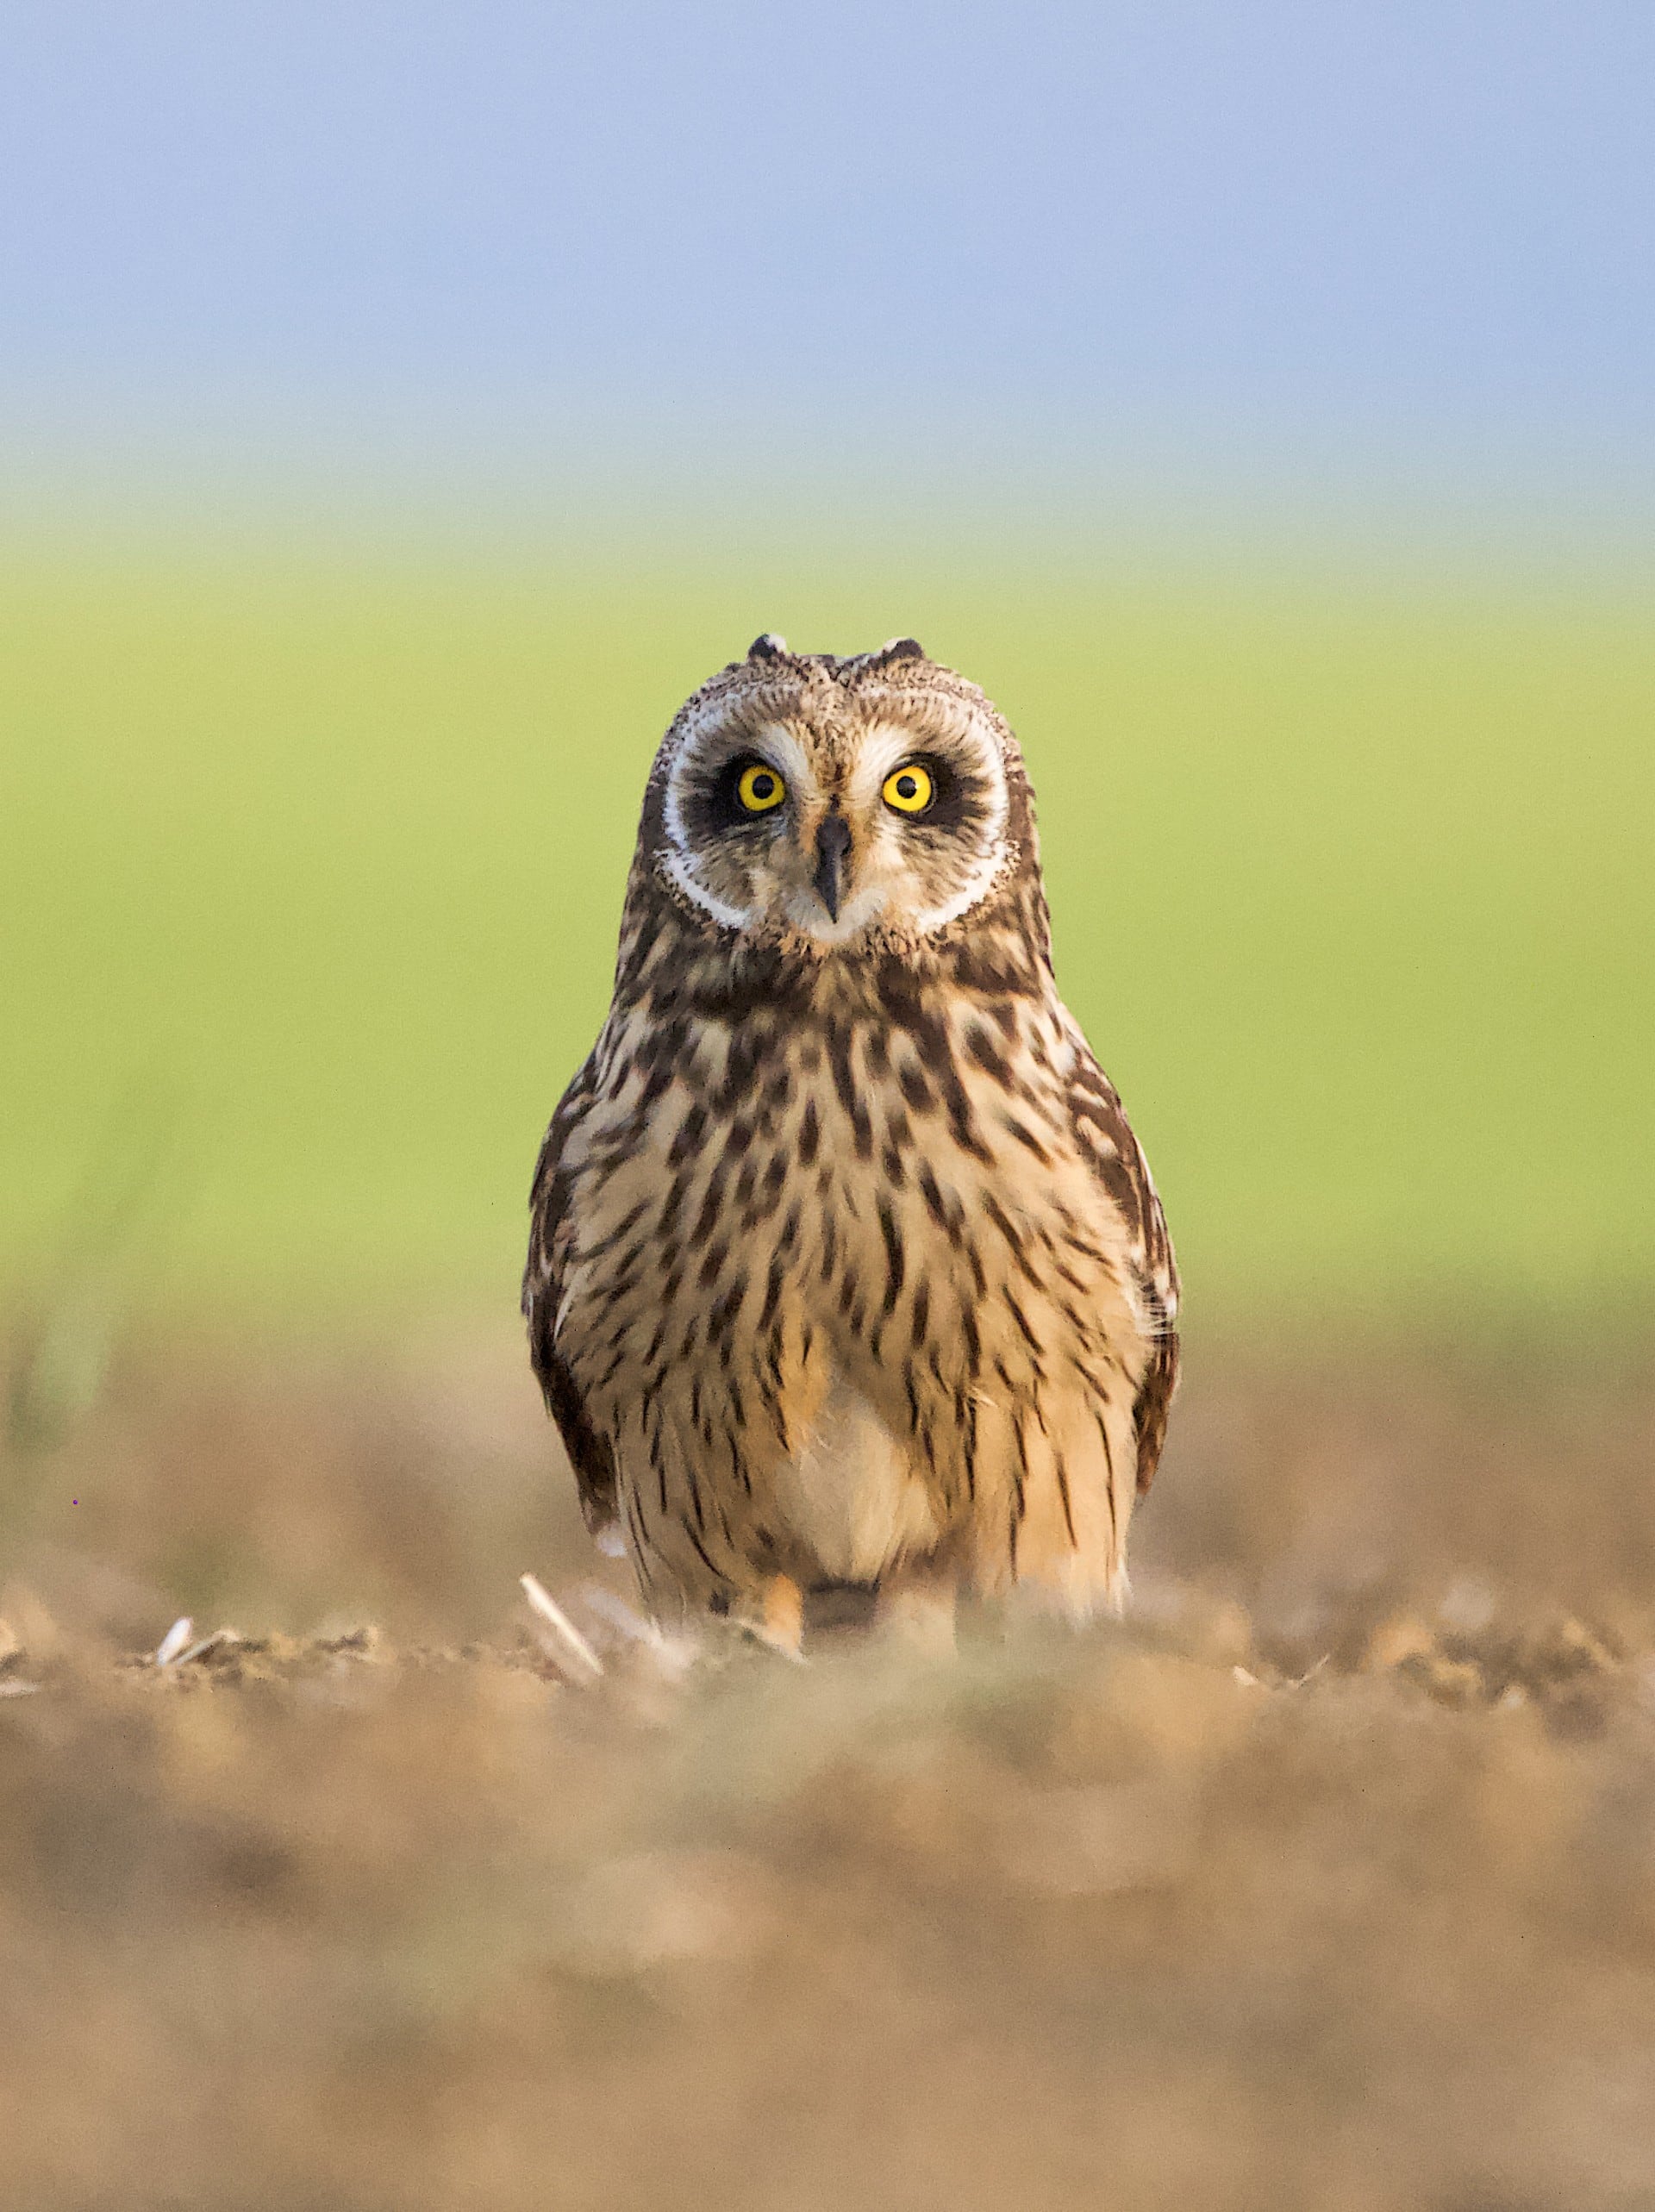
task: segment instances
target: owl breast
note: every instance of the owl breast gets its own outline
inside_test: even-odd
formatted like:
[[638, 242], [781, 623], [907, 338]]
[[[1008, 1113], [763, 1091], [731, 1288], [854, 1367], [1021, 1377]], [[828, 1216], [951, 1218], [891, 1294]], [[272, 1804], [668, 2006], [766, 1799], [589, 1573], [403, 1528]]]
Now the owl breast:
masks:
[[596, 1056], [597, 1095], [565, 1146], [574, 1236], [555, 1339], [588, 1414], [615, 1447], [618, 1510], [642, 1581], [658, 1608], [739, 1603], [774, 1573], [815, 1584], [878, 1581], [897, 1567], [946, 1560], [980, 1589], [1041, 1578], [1082, 1606], [1117, 1587], [1134, 1469], [1131, 1408], [1149, 1340], [1127, 1290], [1122, 1225], [1076, 1147], [1063, 1087], [1061, 1010], [1034, 1005], [991, 1047], [979, 1021], [892, 1039], [887, 1023], [851, 1018], [794, 1026], [757, 1015], [739, 1029], [707, 1023], [675, 1053], [670, 1076], [621, 1023]]
[[940, 1534], [937, 1515], [925, 1484], [912, 1465], [909, 1449], [885, 1425], [877, 1409], [834, 1364], [827, 1390], [806, 1432], [775, 1470], [773, 1485], [778, 1512], [792, 1537], [815, 1558], [823, 1579], [874, 1584], [896, 1562], [934, 1551]]

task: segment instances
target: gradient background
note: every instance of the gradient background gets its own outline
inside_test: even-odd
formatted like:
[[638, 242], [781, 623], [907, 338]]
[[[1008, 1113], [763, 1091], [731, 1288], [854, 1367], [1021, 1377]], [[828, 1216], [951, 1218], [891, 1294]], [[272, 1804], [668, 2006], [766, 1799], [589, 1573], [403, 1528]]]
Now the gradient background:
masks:
[[761, 628], [846, 651], [907, 631], [990, 687], [1021, 733], [1040, 798], [1063, 982], [1148, 1140], [1189, 1268], [1194, 1327], [1637, 1327], [1655, 1273], [1647, 1109], [1655, 1060], [1655, 655], [1647, 612], [1655, 537], [1655, 175], [1647, 132], [1655, 22], [1637, 5], [662, 8], [9, 6], [0, 83], [0, 1272], [21, 1284], [115, 1272], [140, 1303], [362, 1315], [437, 1306], [508, 1312], [537, 1131], [600, 1020], [639, 790], [676, 701]]
[[[0, 2203], [40, 2212], [1646, 2212], [1655, 2204], [1655, 11], [1648, 2], [759, 7], [0, 3]], [[528, 1175], [546, 1118], [603, 1018], [640, 793], [658, 737], [685, 693], [765, 630], [844, 651], [907, 633], [986, 685], [1021, 733], [1038, 794], [1060, 978], [1153, 1158], [1187, 1279], [1187, 1361], [1162, 1471], [1133, 1522], [1133, 1607], [1082, 1631], [967, 1611], [946, 1664], [880, 1636], [813, 1639], [799, 1667], [709, 1622], [692, 1652], [628, 1615], [628, 1569], [594, 1552], [525, 1357], [516, 1304]], [[602, 1682], [524, 1602], [529, 1568], [597, 1647]]]

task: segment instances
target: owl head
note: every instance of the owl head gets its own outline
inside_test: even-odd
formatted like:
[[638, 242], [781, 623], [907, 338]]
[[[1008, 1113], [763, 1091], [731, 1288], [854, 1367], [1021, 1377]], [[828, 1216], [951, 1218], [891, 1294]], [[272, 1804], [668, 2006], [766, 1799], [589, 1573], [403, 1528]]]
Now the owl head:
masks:
[[713, 928], [821, 955], [865, 945], [913, 947], [959, 928], [1011, 880], [1037, 869], [1031, 797], [1015, 738], [984, 694], [903, 638], [856, 658], [792, 654], [781, 638], [768, 634], [690, 697], [672, 722], [657, 757], [645, 804], [640, 852], [676, 901]]

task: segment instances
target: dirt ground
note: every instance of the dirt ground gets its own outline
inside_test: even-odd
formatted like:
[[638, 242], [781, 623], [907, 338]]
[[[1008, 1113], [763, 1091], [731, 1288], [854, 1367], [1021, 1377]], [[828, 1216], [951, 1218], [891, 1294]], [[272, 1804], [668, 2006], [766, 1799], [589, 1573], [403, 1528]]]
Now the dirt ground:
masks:
[[[172, 1344], [127, 1347], [89, 1407], [27, 1329], [15, 1331], [0, 1542], [0, 2205], [43, 2212], [405, 2212], [567, 2208], [1303, 2208], [1308, 2212], [1635, 2212], [1655, 2190], [1655, 1373], [1518, 1353], [1459, 1363], [1380, 1353], [1198, 1358], [1135, 1542], [1133, 1616], [1082, 1633], [973, 1618], [952, 1660], [840, 1636], [799, 1667], [728, 1634], [697, 1651], [637, 1635], [614, 1602], [625, 1580], [581, 1533], [514, 1344], [429, 1335], [391, 1355]], [[516, 1580], [536, 1573], [594, 1647], [601, 1678], [536, 1618]], [[152, 1656], [177, 1615], [191, 1616], [166, 1666]]]

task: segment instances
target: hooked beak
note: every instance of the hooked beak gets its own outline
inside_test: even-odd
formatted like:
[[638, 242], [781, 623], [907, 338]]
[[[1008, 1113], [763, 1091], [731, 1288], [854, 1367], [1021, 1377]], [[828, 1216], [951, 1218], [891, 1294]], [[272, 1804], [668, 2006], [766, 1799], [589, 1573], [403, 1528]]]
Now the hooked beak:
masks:
[[816, 890], [832, 921], [837, 922], [842, 900], [846, 861], [852, 841], [850, 828], [841, 815], [831, 814], [821, 823], [816, 840], [817, 863], [813, 880]]

